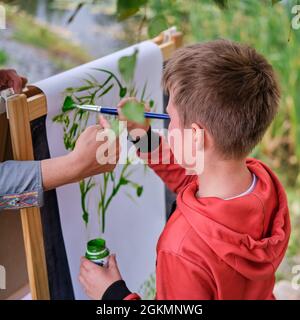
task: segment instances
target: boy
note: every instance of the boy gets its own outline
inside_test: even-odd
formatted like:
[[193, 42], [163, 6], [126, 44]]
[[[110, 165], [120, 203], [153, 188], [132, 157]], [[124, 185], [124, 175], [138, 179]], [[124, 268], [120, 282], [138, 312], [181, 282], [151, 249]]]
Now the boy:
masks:
[[[177, 51], [166, 65], [163, 78], [164, 89], [168, 91], [170, 99], [167, 109], [171, 119], [168, 130], [188, 128], [192, 131], [192, 143], [200, 143], [198, 131], [204, 128], [204, 170], [197, 175], [187, 175], [183, 167], [175, 163], [183, 151], [170, 145], [175, 158], [171, 164], [149, 164], [171, 190], [177, 193], [177, 207], [167, 222], [157, 245], [156, 290], [156, 299], [274, 299], [273, 290], [275, 279], [275, 271], [282, 260], [286, 250], [290, 233], [290, 226], [286, 195], [279, 181], [269, 168], [260, 161], [245, 158], [257, 144], [272, 121], [278, 109], [280, 94], [278, 85], [272, 66], [252, 48], [225, 40], [218, 40], [210, 42], [192, 45]], [[139, 299], [138, 294], [130, 293], [121, 277], [116, 264], [115, 256], [111, 256], [108, 268], [99, 268], [83, 258], [81, 267], [80, 280], [90, 297], [97, 299]], [[140, 128], [145, 129], [151, 135], [148, 122], [142, 126], [129, 122], [129, 130]], [[123, 100], [119, 105], [120, 110], [124, 104]], [[188, 142], [184, 139], [183, 144]]]

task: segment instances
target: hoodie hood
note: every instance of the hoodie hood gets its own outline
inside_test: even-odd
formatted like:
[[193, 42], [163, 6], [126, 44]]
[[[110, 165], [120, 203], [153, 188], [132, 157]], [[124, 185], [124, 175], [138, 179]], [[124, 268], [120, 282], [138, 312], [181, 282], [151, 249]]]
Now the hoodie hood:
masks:
[[198, 186], [197, 182], [189, 183], [177, 196], [177, 206], [196, 233], [211, 249], [219, 258], [246, 278], [252, 280], [260, 280], [270, 277], [275, 271], [282, 260], [287, 247], [290, 233], [290, 222], [286, 194], [278, 179], [268, 167], [256, 159], [247, 159], [248, 169], [255, 174], [257, 178], [256, 186], [250, 194], [229, 200], [212, 197], [196, 198]]

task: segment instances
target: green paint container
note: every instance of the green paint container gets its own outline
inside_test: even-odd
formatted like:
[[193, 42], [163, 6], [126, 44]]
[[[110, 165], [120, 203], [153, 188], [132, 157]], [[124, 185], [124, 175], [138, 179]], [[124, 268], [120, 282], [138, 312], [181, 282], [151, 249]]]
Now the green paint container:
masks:
[[106, 242], [105, 240], [101, 238], [96, 238], [98, 239], [93, 239], [88, 242], [87, 244], [87, 248], [86, 252], [85, 257], [89, 260], [100, 266], [106, 266], [108, 261], [109, 254], [110, 254], [109, 250], [106, 246]]

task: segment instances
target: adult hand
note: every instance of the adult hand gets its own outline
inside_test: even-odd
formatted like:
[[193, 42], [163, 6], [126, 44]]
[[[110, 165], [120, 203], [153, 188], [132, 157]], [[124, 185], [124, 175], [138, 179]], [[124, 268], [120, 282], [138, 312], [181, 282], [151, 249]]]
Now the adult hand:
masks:
[[119, 139], [116, 138], [114, 141], [106, 141], [97, 139], [99, 134], [103, 137], [109, 129], [108, 123], [102, 121], [102, 124], [91, 126], [86, 129], [79, 137], [73, 151], [67, 155], [62, 157], [44, 160], [41, 162], [43, 186], [44, 190], [48, 190], [67, 184], [79, 181], [85, 178], [102, 173], [113, 171], [119, 159]]
[[0, 70], [0, 90], [8, 89], [9, 88], [13, 88], [16, 94], [17, 93], [21, 93], [27, 82], [27, 79], [19, 75], [18, 75], [16, 71], [12, 69], [2, 69], [4, 70]]
[[74, 151], [70, 155], [73, 159], [72, 161], [77, 169], [80, 179], [99, 174], [113, 171], [119, 159], [119, 140], [116, 136], [112, 141], [109, 133], [110, 127], [109, 123], [102, 118], [100, 118], [100, 125], [95, 125], [88, 128], [84, 131], [78, 139]]

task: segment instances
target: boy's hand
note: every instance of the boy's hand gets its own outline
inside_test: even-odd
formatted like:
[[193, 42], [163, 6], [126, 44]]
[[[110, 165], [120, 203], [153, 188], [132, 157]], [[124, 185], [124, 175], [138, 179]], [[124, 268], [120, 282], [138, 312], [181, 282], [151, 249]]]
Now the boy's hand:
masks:
[[81, 258], [81, 262], [79, 280], [85, 291], [88, 296], [92, 299], [97, 300], [102, 299], [103, 295], [108, 287], [118, 280], [122, 280], [117, 264], [115, 255], [111, 255], [109, 258], [107, 267], [102, 267], [97, 265], [90, 261], [85, 258]]
[[[128, 132], [133, 139], [135, 139], [142, 136], [148, 132], [150, 125], [150, 119], [145, 119], [144, 123], [143, 124], [131, 121], [130, 121], [123, 115], [122, 110], [122, 109], [128, 101], [134, 101], [138, 102], [137, 98], [132, 97], [128, 97], [123, 99], [119, 102], [117, 106], [119, 115], [119, 120], [122, 121], [127, 121], [127, 128]], [[145, 104], [145, 110], [146, 112], [150, 111], [150, 107], [146, 102]]]

